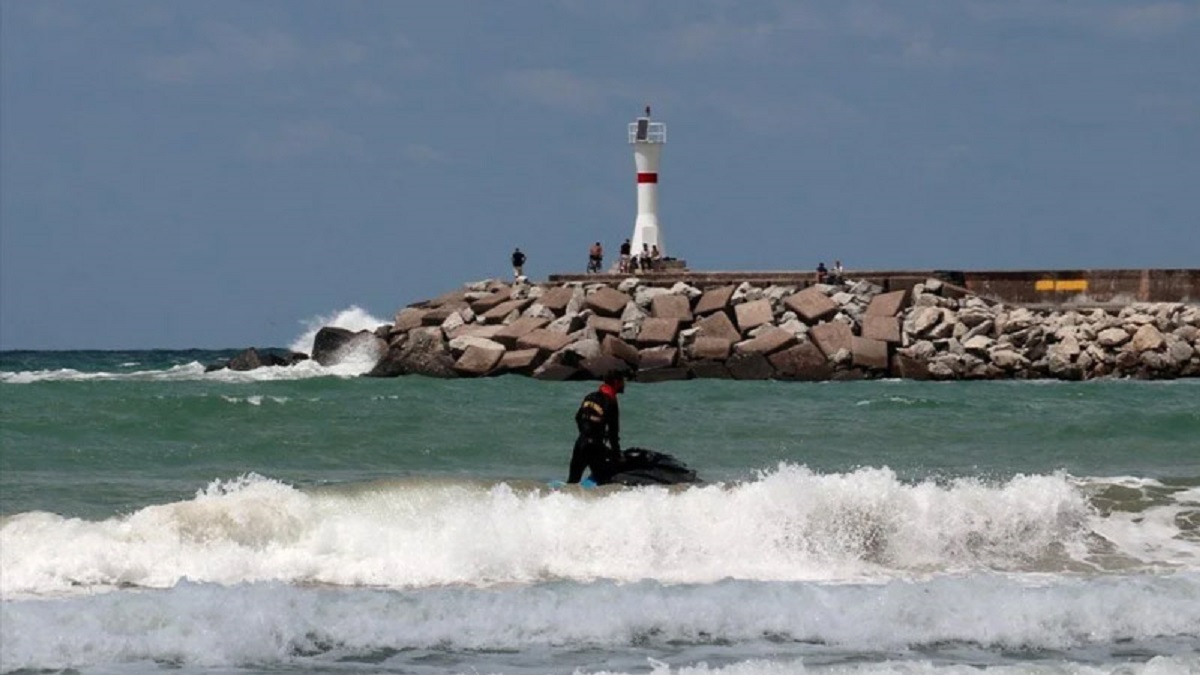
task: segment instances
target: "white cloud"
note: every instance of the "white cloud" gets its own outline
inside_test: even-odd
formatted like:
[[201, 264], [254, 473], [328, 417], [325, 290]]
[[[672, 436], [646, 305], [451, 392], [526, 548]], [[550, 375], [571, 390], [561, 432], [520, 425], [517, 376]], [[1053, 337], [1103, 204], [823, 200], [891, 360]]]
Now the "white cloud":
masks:
[[252, 31], [224, 23], [209, 23], [199, 30], [197, 46], [173, 53], [155, 55], [142, 60], [142, 71], [147, 78], [160, 82], [187, 83], [253, 75], [275, 74], [301, 69], [333, 69], [355, 66], [366, 60], [369, 51], [362, 44], [343, 39], [336, 39], [313, 46], [305, 45], [288, 33], [275, 29]]
[[1110, 9], [1103, 15], [1107, 27], [1113, 32], [1120, 35], [1138, 38], [1151, 38], [1172, 34], [1183, 29], [1189, 24], [1200, 21], [1200, 7], [1195, 3], [1186, 4], [1178, 2], [1158, 2], [1136, 7], [1118, 7]]
[[759, 135], [794, 133], [821, 133], [850, 126], [859, 126], [867, 123], [867, 116], [860, 110], [841, 98], [830, 93], [804, 93], [800, 100], [790, 101], [773, 100], [768, 96], [757, 96], [746, 94], [712, 94], [705, 100], [706, 104], [732, 120], [742, 130]]
[[404, 157], [415, 162], [423, 164], [446, 164], [450, 161], [448, 156], [441, 151], [431, 146], [423, 144], [410, 144], [404, 148], [403, 153]]
[[291, 36], [275, 30], [254, 34], [226, 24], [210, 24], [202, 30], [203, 45], [178, 53], [151, 57], [144, 61], [144, 73], [150, 78], [157, 81], [183, 83], [204, 79], [251, 73], [262, 74], [290, 67], [300, 60], [302, 51]]
[[566, 70], [558, 69], [527, 69], [510, 71], [502, 73], [495, 84], [501, 91], [532, 102], [566, 110], [582, 111], [594, 108], [613, 96], [613, 86], [586, 79]]
[[350, 93], [357, 100], [366, 103], [389, 103], [395, 101], [398, 97], [394, 92], [373, 79], [359, 79], [350, 84]]
[[322, 120], [308, 120], [286, 123], [268, 132], [253, 132], [247, 136], [244, 145], [245, 153], [252, 159], [268, 161], [288, 160], [320, 155], [359, 156], [364, 153], [365, 143], [361, 137], [341, 130]]
[[1051, 0], [1013, 0], [1009, 2], [967, 2], [965, 6], [971, 15], [985, 22], [1032, 22], [1045, 26], [1068, 26], [1104, 36], [1139, 39], [1150, 39], [1174, 34], [1200, 22], [1200, 5], [1171, 0], [1134, 3], [1120, 3], [1103, 6], [1093, 2], [1076, 3]]

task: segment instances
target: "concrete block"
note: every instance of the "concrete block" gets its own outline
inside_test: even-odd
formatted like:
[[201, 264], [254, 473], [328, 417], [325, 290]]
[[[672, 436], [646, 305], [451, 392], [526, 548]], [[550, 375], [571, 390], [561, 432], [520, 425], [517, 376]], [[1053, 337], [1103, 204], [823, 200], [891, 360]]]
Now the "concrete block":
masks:
[[493, 349], [473, 344], [467, 347], [454, 365], [455, 370], [462, 374], [473, 376], [480, 376], [489, 372], [498, 364], [505, 352], [503, 349]]
[[495, 368], [499, 372], [506, 372], [529, 373], [538, 365], [539, 355], [539, 350], [535, 349], [523, 349], [521, 350], [511, 350], [503, 353]]
[[576, 376], [579, 371], [576, 368], [552, 361], [547, 361], [533, 371], [532, 377], [539, 380], [548, 381], [566, 381]]
[[862, 337], [894, 343], [901, 343], [900, 319], [896, 316], [884, 315], [865, 315], [862, 320]]
[[691, 362], [688, 367], [693, 377], [699, 379], [730, 379], [731, 375], [728, 369], [723, 362], [706, 360]]
[[422, 324], [428, 326], [441, 326], [452, 314], [456, 314], [463, 308], [468, 306], [464, 303], [454, 303], [439, 306], [435, 308], [426, 310], [422, 317]]
[[612, 335], [606, 335], [601, 344], [601, 353], [616, 357], [621, 359], [633, 366], [638, 366], [640, 357], [638, 350], [624, 341], [617, 337]]
[[926, 380], [933, 379], [929, 370], [929, 365], [926, 361], [909, 356], [901, 353], [897, 353], [892, 361], [890, 374], [896, 377], [915, 380]]
[[678, 353], [678, 349], [671, 347], [658, 347], [640, 350], [639, 355], [639, 371], [661, 368], [668, 368], [675, 365]]
[[485, 323], [493, 323], [501, 321], [513, 311], [523, 311], [532, 301], [528, 299], [518, 299], [505, 301], [484, 312], [480, 315]]
[[888, 367], [888, 346], [886, 342], [874, 339], [856, 336], [852, 336], [851, 341], [852, 364], [856, 367], [886, 371]]
[[741, 380], [762, 380], [771, 379], [775, 374], [774, 368], [763, 354], [749, 352], [735, 354], [728, 359], [725, 364], [733, 378]]
[[691, 378], [691, 373], [688, 368], [682, 367], [670, 367], [666, 368], [659, 368], [652, 370], [639, 370], [635, 378], [638, 383], [651, 383], [668, 381], [685, 380]]
[[783, 302], [786, 307], [794, 312], [803, 320], [810, 325], [832, 316], [837, 313], [839, 306], [819, 289], [815, 287], [810, 287], [784, 298]]
[[811, 342], [805, 342], [770, 355], [768, 359], [776, 371], [778, 376], [784, 379], [811, 381], [823, 381], [828, 379], [833, 371], [833, 367], [825, 356], [816, 345]]
[[466, 295], [467, 291], [464, 289], [449, 291], [438, 296], [431, 300], [427, 301], [426, 306], [434, 308], [449, 305], [463, 305], [466, 301]]
[[772, 327], [750, 340], [744, 341], [735, 345], [735, 352], [753, 352], [768, 355], [794, 345], [797, 341], [795, 334], [785, 329]]
[[423, 316], [430, 310], [409, 307], [401, 310], [396, 314], [393, 328], [393, 332], [405, 332], [423, 325]]
[[773, 318], [771, 304], [769, 299], [761, 299], [736, 305], [735, 310], [738, 329], [743, 334], [754, 328], [771, 322]]
[[521, 337], [534, 330], [543, 328], [550, 322], [546, 318], [524, 317], [518, 319], [510, 324], [503, 326], [493, 334], [492, 339], [504, 345], [510, 349], [514, 348]]
[[477, 315], [482, 314], [511, 299], [511, 290], [506, 287], [503, 291], [495, 292], [475, 300], [470, 303], [471, 308]]
[[732, 295], [736, 289], [735, 284], [708, 290], [699, 298], [693, 311], [696, 316], [702, 316], [717, 311], [726, 309], [729, 306]]
[[872, 298], [865, 312], [864, 316], [881, 316], [892, 317], [896, 316], [905, 308], [908, 297], [908, 290], [902, 290], [879, 294]]
[[585, 305], [595, 312], [604, 316], [620, 316], [631, 299], [629, 295], [606, 286], [597, 289], [587, 296]]
[[723, 361], [728, 358], [731, 349], [732, 343], [729, 339], [722, 337], [708, 337], [700, 336], [695, 339], [691, 348], [691, 354], [693, 358], [699, 359]]
[[727, 339], [731, 344], [740, 340], [741, 336], [737, 329], [730, 320], [726, 312], [716, 312], [702, 319], [697, 323], [698, 337], [717, 337]]
[[545, 292], [538, 300], [543, 306], [552, 311], [556, 315], [561, 316], [574, 296], [575, 292], [575, 288], [568, 286], [561, 286], [552, 288]]
[[599, 334], [608, 334], [619, 335], [623, 327], [623, 323], [619, 318], [609, 317], [604, 317], [594, 314], [589, 316], [587, 325]]
[[452, 339], [462, 337], [478, 337], [480, 338], [493, 339], [497, 332], [507, 327], [497, 324], [484, 325], [480, 324], [464, 324], [454, 329], [448, 337]]
[[694, 318], [690, 307], [690, 300], [684, 295], [663, 295], [651, 299], [651, 317], [658, 318], [676, 319], [682, 324], [690, 324]]
[[564, 348], [573, 341], [570, 336], [540, 328], [522, 335], [517, 341], [517, 348], [535, 348], [547, 352], [556, 352]]
[[833, 321], [820, 324], [812, 328], [809, 333], [809, 337], [820, 349], [827, 358], [831, 358], [839, 349], [851, 349], [852, 330], [849, 324], [839, 321]]
[[584, 360], [580, 367], [585, 372], [593, 379], [602, 379], [608, 374], [615, 371], [627, 372], [630, 368], [629, 364], [625, 361], [617, 357], [605, 354], [600, 355]]
[[678, 319], [656, 318], [647, 318], [643, 320], [636, 342], [643, 344], [669, 344], [675, 342], [679, 328], [679, 323]]
[[469, 348], [473, 346], [479, 347], [488, 350], [500, 352], [502, 355], [506, 348], [501, 344], [490, 339], [473, 336], [461, 336], [451, 339], [448, 344], [448, 347], [453, 354], [460, 354], [464, 352]]

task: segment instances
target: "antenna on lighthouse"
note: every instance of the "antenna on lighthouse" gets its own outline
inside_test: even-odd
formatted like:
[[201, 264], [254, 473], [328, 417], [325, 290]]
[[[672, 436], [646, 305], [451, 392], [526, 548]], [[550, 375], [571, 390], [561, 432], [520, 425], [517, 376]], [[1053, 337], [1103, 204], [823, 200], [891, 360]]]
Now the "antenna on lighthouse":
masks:
[[656, 247], [661, 256], [667, 255], [657, 211], [657, 192], [659, 161], [662, 148], [666, 141], [666, 124], [659, 122], [651, 122], [651, 109], [647, 104], [644, 116], [638, 117], [628, 128], [629, 143], [633, 145], [636, 171], [637, 197], [637, 212], [631, 244], [632, 254], [637, 256]]

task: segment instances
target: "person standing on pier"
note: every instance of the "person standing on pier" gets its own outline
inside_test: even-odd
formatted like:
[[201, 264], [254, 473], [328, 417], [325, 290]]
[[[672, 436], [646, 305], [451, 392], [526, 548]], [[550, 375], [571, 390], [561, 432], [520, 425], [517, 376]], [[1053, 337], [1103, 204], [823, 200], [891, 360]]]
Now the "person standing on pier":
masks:
[[603, 249], [601, 244], [598, 240], [589, 248], [589, 254], [588, 273], [598, 273], [602, 271], [603, 257]]
[[526, 258], [525, 254], [517, 247], [512, 254], [511, 258], [512, 268], [513, 266], [514, 279], [520, 279], [523, 275], [523, 265], [525, 264]]

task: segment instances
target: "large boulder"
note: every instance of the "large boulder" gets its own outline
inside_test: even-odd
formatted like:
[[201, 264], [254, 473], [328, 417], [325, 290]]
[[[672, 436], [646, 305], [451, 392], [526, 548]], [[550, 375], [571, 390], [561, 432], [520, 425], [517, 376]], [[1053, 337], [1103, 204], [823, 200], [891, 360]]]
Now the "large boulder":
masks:
[[409, 332], [406, 339], [394, 342], [385, 355], [367, 375], [377, 377], [385, 377], [409, 374], [416, 374], [442, 378], [452, 378], [457, 376], [454, 359], [447, 348], [440, 328], [431, 327], [413, 330]]
[[314, 339], [312, 359], [323, 366], [335, 365], [351, 355], [362, 355], [364, 359], [372, 359], [377, 362], [387, 350], [387, 344], [372, 331], [364, 330], [355, 332], [344, 328], [327, 326], [320, 329]]

